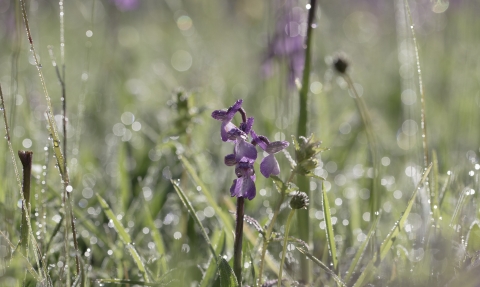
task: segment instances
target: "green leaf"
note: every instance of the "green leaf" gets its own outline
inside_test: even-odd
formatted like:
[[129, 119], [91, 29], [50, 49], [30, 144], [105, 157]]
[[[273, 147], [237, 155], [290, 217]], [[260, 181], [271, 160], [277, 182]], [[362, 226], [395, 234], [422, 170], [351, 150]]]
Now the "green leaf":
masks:
[[195, 210], [191, 204], [187, 197], [179, 185], [177, 181], [171, 180], [171, 182], [173, 185], [175, 190], [179, 196], [182, 202], [187, 209], [189, 213], [189, 214], [194, 220], [200, 229], [205, 240], [209, 246], [210, 251], [212, 252], [212, 256], [215, 258], [217, 256], [204, 227], [203, 226], [197, 215]]
[[326, 224], [326, 234], [328, 245], [329, 253], [334, 270], [337, 275], [338, 273], [338, 262], [335, 242], [332, 222], [331, 221], [331, 214], [330, 209], [327, 192], [324, 185], [324, 182], [322, 182], [322, 204], [325, 222]]
[[346, 286], [345, 282], [342, 281], [340, 277], [339, 277], [330, 269], [322, 262], [311, 254], [306, 250], [305, 249], [300, 247], [296, 247], [296, 249], [307, 257], [311, 260], [322, 269], [328, 273], [340, 286]]
[[228, 263], [224, 258], [220, 256], [218, 259], [219, 263], [218, 267], [219, 271], [220, 282], [220, 286], [225, 287], [234, 287], [238, 286], [237, 278], [236, 277], [233, 271], [233, 270]]
[[[212, 286], [213, 283], [215, 279], [216, 271], [218, 270], [217, 261], [217, 257], [213, 255], [209, 261], [207, 269], [204, 275], [200, 284], [200, 287], [205, 287]], [[216, 254], [222, 254], [223, 250], [225, 247], [226, 241], [225, 232], [223, 230], [215, 232], [212, 238], [212, 243], [214, 247], [215, 245], [215, 250]]]
[[106, 215], [114, 225], [115, 230], [126, 247], [132, 257], [140, 272], [143, 276], [145, 281], [148, 283], [150, 280], [148, 276], [143, 262], [135, 248], [132, 244], [132, 241], [130, 236], [126, 231], [122, 224], [116, 217], [106, 201], [97, 193], [96, 195], [102, 208]]
[[469, 254], [474, 254], [475, 252], [480, 250], [480, 228], [479, 223], [480, 222], [476, 221], [472, 223], [472, 224], [467, 235], [467, 244], [466, 249]]

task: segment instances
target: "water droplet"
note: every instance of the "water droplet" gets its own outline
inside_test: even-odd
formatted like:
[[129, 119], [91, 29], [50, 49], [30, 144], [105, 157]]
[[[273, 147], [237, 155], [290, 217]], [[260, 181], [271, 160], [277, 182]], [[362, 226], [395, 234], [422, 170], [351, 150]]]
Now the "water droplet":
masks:
[[42, 67], [42, 64], [38, 64], [37, 68], [38, 67], [40, 69], [42, 69], [43, 65]]

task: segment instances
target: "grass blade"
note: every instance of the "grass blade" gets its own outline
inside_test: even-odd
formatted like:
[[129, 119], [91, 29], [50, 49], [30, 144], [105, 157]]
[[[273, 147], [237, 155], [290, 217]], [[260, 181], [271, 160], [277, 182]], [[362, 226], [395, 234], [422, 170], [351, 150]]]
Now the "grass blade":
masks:
[[356, 268], [366, 249], [367, 245], [367, 244], [374, 233], [377, 227], [380, 217], [381, 216], [377, 216], [374, 221], [370, 229], [366, 238], [363, 242], [355, 255], [355, 256], [348, 270], [345, 278], [344, 281], [348, 284]]
[[115, 229], [121, 240], [122, 240], [137, 266], [137, 267], [142, 274], [146, 283], [150, 282], [143, 262], [135, 248], [132, 244], [132, 241], [130, 235], [126, 231], [122, 224], [116, 217], [106, 201], [97, 193], [96, 195], [103, 210], [108, 218], [113, 222]]
[[158, 253], [162, 256], [159, 260], [160, 260], [160, 267], [162, 274], [163, 274], [168, 271], [168, 268], [165, 256], [166, 256], [164, 241], [162, 236], [160, 232], [155, 225], [152, 216], [150, 209], [146, 203], [145, 205], [146, 210], [145, 215], [145, 217], [146, 225], [150, 227], [151, 233], [152, 238]]
[[331, 215], [328, 197], [326, 190], [324, 186], [324, 182], [322, 180], [322, 204], [323, 210], [326, 226], [326, 234], [328, 246], [329, 253], [334, 270], [335, 273], [338, 274], [338, 262], [335, 242], [332, 222], [331, 221]]
[[404, 229], [405, 223], [412, 208], [418, 191], [423, 184], [427, 178], [432, 168], [432, 162], [428, 167], [423, 174], [421, 179], [415, 188], [411, 197], [408, 202], [407, 206], [401, 217], [394, 225], [392, 229], [380, 246], [379, 255], [377, 251], [369, 262], [364, 270], [353, 286], [363, 286], [364, 281], [369, 278], [372, 272], [375, 265], [380, 263], [386, 256], [390, 250], [399, 233]]
[[205, 240], [209, 246], [210, 251], [211, 251], [215, 259], [217, 255], [203, 226], [203, 225], [196, 214], [196, 213], [193, 207], [185, 194], [177, 182], [173, 180], [171, 180], [175, 190], [179, 196], [182, 202], [187, 209], [190, 215], [194, 220], [200, 229]]
[[[224, 210], [220, 208], [220, 207], [215, 200], [209, 190], [198, 176], [195, 170], [188, 160], [184, 157], [180, 156], [179, 158], [186, 170], [193, 180], [196, 185], [201, 187], [201, 191], [204, 195], [208, 203], [215, 211], [215, 213], [219, 218], [221, 222], [224, 226], [225, 230], [234, 230], [231, 218]], [[232, 233], [227, 233], [227, 237], [233, 241]]]
[[346, 286], [345, 282], [342, 281], [341, 278], [336, 275], [334, 271], [333, 271], [326, 265], [318, 259], [311, 254], [307, 252], [308, 251], [301, 247], [296, 247], [297, 250], [311, 260], [322, 269], [328, 273], [340, 286]]

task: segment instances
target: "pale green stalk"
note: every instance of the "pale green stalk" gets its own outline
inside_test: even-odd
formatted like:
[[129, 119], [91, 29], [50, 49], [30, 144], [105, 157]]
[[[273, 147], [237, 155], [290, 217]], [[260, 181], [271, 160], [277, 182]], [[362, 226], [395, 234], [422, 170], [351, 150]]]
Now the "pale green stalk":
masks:
[[262, 251], [260, 261], [259, 273], [257, 286], [263, 285], [262, 284], [263, 278], [262, 278], [264, 266], [265, 257], [267, 249], [271, 239], [271, 235], [273, 230], [274, 225], [278, 216], [281, 206], [284, 200], [287, 186], [288, 182], [289, 184], [293, 179], [295, 173], [292, 171], [288, 180], [284, 185], [284, 188], [281, 190], [280, 195], [279, 201], [277, 203], [272, 219], [268, 225], [268, 226], [263, 239]]
[[277, 287], [281, 287], [282, 285], [282, 276], [283, 268], [287, 251], [288, 239], [290, 228], [291, 222], [295, 213], [295, 209], [292, 209], [289, 214], [287, 220], [285, 227], [284, 239], [283, 244], [282, 256], [280, 265], [280, 269], [278, 278]]
[[[302, 79], [302, 86], [299, 95], [299, 118], [297, 130], [297, 136], [307, 136], [308, 104], [309, 81], [311, 65], [312, 36], [314, 27], [315, 11], [317, 8], [317, 0], [310, 0], [310, 8], [308, 12], [308, 19], [306, 41], [305, 59], [304, 64], [305, 62]], [[298, 212], [297, 222], [299, 237], [309, 243], [310, 243], [310, 235], [308, 210]], [[300, 262], [301, 278], [306, 282], [310, 282], [310, 262], [305, 258], [301, 258]], [[300, 190], [304, 192], [310, 197], [309, 186], [309, 178], [302, 176], [298, 176], [297, 180], [297, 184]]]

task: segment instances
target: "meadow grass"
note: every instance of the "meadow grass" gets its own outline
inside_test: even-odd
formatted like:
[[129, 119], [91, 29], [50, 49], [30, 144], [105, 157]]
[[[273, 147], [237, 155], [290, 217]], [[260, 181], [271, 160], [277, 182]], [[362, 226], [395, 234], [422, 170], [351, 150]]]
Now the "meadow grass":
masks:
[[[478, 41], [478, 4], [455, 1], [337, 1], [330, 3], [311, 1], [147, 1], [18, 1], [0, 2], [0, 106], [5, 129], [0, 185], [0, 286], [368, 286], [477, 286], [480, 248], [479, 192], [480, 110]], [[232, 152], [232, 145], [220, 141], [219, 122], [211, 118], [212, 111], [227, 107], [240, 98], [244, 109], [255, 118], [255, 131], [275, 141], [288, 140], [291, 145], [276, 156], [282, 170], [278, 176], [262, 177], [256, 162], [256, 198], [245, 201], [242, 236], [238, 231], [237, 199], [229, 196], [236, 169], [224, 165], [224, 156]], [[297, 53], [269, 53], [278, 38], [285, 37], [285, 27], [289, 37], [301, 40], [302, 72], [293, 83]], [[301, 190], [310, 203], [294, 207]], [[237, 115], [232, 122], [241, 126]], [[258, 152], [259, 160], [268, 153]]]

